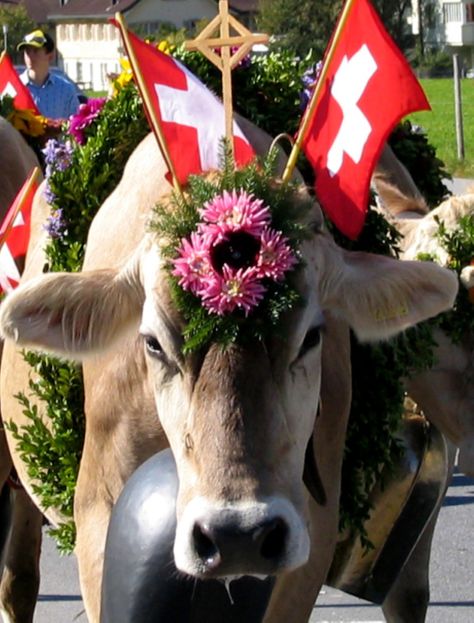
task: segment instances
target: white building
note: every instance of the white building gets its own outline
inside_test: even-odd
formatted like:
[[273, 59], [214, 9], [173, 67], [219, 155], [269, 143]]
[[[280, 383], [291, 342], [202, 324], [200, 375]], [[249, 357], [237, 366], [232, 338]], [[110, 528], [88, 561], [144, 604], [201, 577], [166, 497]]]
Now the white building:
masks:
[[[122, 54], [122, 45], [119, 30], [108, 21], [117, 12], [121, 12], [128, 26], [135, 28], [140, 27], [140, 33], [154, 33], [163, 25], [170, 24], [178, 28], [191, 28], [200, 20], [211, 20], [218, 12], [218, 3], [214, 0], [58, 0], [57, 9], [48, 11], [48, 21], [55, 24], [55, 36], [58, 55], [58, 65], [62, 67], [71, 78], [84, 87], [99, 91], [108, 87], [107, 74], [120, 72], [119, 59]], [[242, 21], [251, 13], [257, 2], [241, 0], [228, 4]]]
[[421, 2], [423, 6], [424, 17], [422, 25], [426, 47], [444, 50], [452, 54], [457, 53], [465, 68], [474, 68], [474, 2], [468, 2], [464, 0], [433, 0], [429, 3], [425, 0], [413, 0], [411, 23], [413, 33], [419, 35], [419, 18], [418, 9]]

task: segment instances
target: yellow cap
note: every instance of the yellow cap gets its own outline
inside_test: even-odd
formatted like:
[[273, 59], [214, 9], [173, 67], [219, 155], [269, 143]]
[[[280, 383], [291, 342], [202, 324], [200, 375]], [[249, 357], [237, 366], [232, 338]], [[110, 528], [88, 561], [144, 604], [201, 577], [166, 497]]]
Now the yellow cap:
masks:
[[31, 47], [40, 48], [45, 47], [48, 52], [54, 50], [54, 43], [51, 37], [43, 32], [44, 31], [38, 29], [24, 36], [23, 40], [18, 44], [17, 49], [20, 50], [25, 47], [29, 46]]

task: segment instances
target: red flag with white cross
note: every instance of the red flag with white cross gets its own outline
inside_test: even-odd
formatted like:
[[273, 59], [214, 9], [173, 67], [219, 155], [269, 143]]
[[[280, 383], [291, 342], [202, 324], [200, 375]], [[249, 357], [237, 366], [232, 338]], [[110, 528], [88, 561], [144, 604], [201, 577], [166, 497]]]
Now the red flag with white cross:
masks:
[[18, 285], [20, 278], [20, 274], [15, 260], [26, 255], [30, 237], [30, 227], [33, 198], [38, 187], [38, 178], [40, 171], [37, 166], [32, 171], [17, 194], [0, 227], [0, 293], [10, 291]]
[[36, 116], [40, 114], [34, 101], [27, 87], [21, 81], [15, 69], [9, 56], [4, 52], [0, 57], [0, 98], [6, 95], [12, 96], [15, 108], [19, 110], [32, 110]]
[[315, 187], [318, 199], [327, 215], [340, 231], [350, 238], [357, 239], [365, 220], [371, 175], [389, 134], [402, 117], [416, 110], [430, 110], [430, 105], [418, 81], [405, 58], [384, 27], [377, 13], [368, 0], [350, 0], [343, 23], [341, 19], [331, 56], [327, 56], [326, 63], [314, 93], [316, 100], [309, 103], [307, 115], [312, 115], [306, 122], [301, 144], [316, 173]]
[[[218, 168], [222, 139], [225, 135], [225, 116], [223, 104], [209, 89], [180, 62], [145, 42], [129, 31], [122, 32], [134, 75], [141, 74], [141, 80], [137, 80], [147, 115], [151, 122], [151, 127], [157, 131], [152, 119], [155, 115], [163, 136], [157, 136], [159, 142], [164, 139], [171, 161], [170, 169], [180, 184], [185, 184], [190, 174], [196, 174]], [[235, 161], [238, 166], [243, 166], [252, 160], [255, 155], [253, 149], [236, 123], [234, 122], [233, 134]], [[120, 27], [116, 20], [111, 20], [115, 25]]]

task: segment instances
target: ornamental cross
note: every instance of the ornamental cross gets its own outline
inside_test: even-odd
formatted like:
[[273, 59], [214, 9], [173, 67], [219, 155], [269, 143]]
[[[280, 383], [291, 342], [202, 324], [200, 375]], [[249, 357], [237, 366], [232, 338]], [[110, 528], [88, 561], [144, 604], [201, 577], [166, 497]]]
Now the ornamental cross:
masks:
[[[198, 50], [216, 66], [222, 71], [222, 82], [223, 100], [225, 115], [225, 133], [231, 147], [233, 146], [232, 83], [231, 78], [231, 72], [237, 65], [249, 52], [255, 43], [267, 43], [269, 38], [266, 34], [253, 34], [228, 12], [228, 0], [219, 0], [219, 13], [201, 32], [194, 40], [184, 42], [187, 50]], [[239, 34], [231, 36], [231, 28]], [[219, 28], [219, 37], [214, 35]], [[216, 53], [215, 48], [220, 49], [220, 54]]]

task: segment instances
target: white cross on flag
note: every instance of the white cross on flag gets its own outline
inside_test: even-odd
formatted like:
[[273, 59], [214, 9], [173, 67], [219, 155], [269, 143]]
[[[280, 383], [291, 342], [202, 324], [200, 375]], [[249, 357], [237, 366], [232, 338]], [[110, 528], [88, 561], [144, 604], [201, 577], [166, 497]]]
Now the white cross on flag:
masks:
[[[154, 114], [158, 119], [179, 183], [185, 184], [190, 174], [196, 174], [218, 168], [221, 141], [225, 134], [225, 124], [224, 107], [218, 98], [186, 68], [175, 59], [143, 41], [128, 30], [127, 35], [132, 48], [129, 52], [132, 69], [141, 73], [153, 110], [147, 110], [147, 98], [143, 98], [146, 112], [149, 117]], [[234, 121], [233, 137], [235, 161], [238, 166], [243, 166], [252, 160], [255, 155], [251, 146], [236, 123]]]
[[315, 171], [316, 177], [315, 187], [318, 198], [327, 215], [343, 234], [353, 239], [359, 235], [365, 220], [371, 175], [386, 140], [397, 122], [406, 115], [416, 110], [430, 109], [426, 96], [406, 60], [387, 32], [369, 0], [354, 0], [335, 47], [335, 51], [327, 66], [323, 84], [316, 101], [312, 102], [314, 113], [303, 139], [302, 146]]
[[40, 114], [28, 89], [21, 81], [15, 69], [9, 56], [4, 52], [0, 58], [0, 98], [6, 95], [12, 96], [15, 108], [20, 110], [28, 109], [33, 111], [36, 115]]
[[20, 279], [20, 274], [15, 259], [25, 256], [29, 244], [31, 213], [33, 199], [38, 186], [37, 179], [39, 172], [39, 168], [34, 168], [16, 196], [0, 227], [0, 292], [8, 292], [17, 286]]

